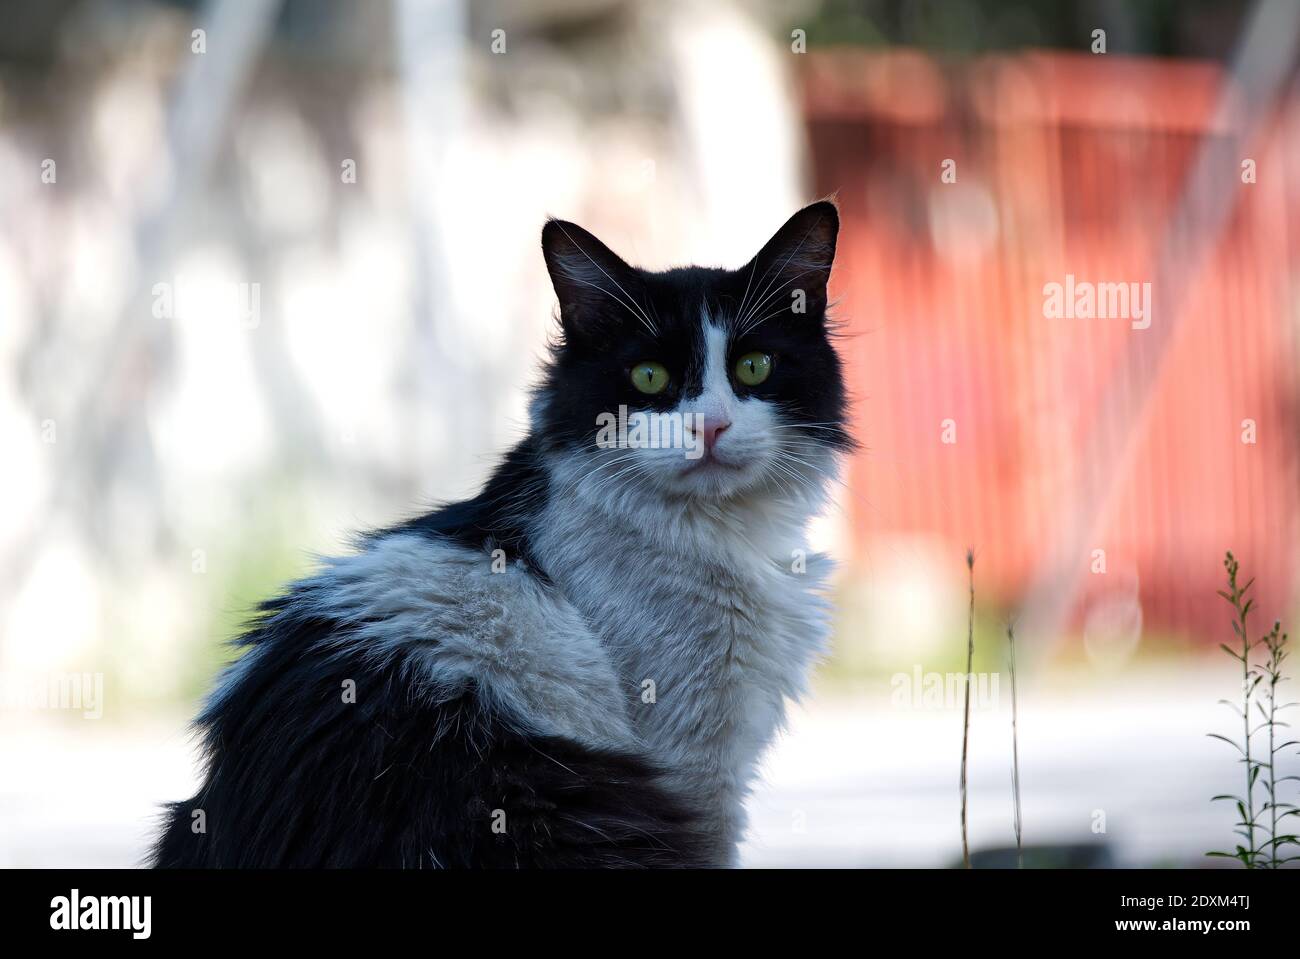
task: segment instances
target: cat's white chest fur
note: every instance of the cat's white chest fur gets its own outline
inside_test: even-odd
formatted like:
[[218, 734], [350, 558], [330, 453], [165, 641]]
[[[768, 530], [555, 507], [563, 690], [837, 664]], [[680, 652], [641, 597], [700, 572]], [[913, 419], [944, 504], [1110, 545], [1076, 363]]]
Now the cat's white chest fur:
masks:
[[539, 529], [537, 547], [550, 575], [601, 638], [624, 685], [633, 727], [650, 757], [663, 764], [673, 785], [705, 808], [725, 860], [731, 862], [744, 828], [743, 804], [759, 759], [784, 721], [786, 699], [799, 697], [826, 636], [826, 605], [818, 593], [830, 562], [806, 551], [802, 515], [764, 515], [747, 508], [682, 510], [621, 503], [570, 503], [554, 504]]

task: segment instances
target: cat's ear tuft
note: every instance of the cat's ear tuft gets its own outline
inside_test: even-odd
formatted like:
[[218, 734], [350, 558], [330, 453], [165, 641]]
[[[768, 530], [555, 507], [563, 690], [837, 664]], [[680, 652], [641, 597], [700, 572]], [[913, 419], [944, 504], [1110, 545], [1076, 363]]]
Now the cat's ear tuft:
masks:
[[560, 305], [562, 324], [567, 335], [588, 334], [617, 324], [632, 311], [628, 303], [637, 304], [639, 286], [636, 271], [590, 233], [573, 223], [550, 218], [542, 230], [542, 250], [549, 274]]
[[[769, 297], [774, 310], [780, 303], [791, 304], [791, 312], [805, 312], [819, 316], [824, 314], [827, 297], [827, 286], [835, 254], [840, 218], [836, 206], [829, 201], [820, 201], [798, 211], [775, 233], [753, 260], [742, 268], [742, 274], [753, 277], [751, 286], [757, 286], [764, 297]], [[757, 291], [751, 291], [750, 298], [754, 297]]]

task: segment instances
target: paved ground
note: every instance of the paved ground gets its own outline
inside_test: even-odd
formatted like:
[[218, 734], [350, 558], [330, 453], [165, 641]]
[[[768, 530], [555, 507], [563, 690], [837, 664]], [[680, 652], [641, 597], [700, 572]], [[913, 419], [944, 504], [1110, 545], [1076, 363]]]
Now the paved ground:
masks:
[[[1025, 842], [1108, 842], [1120, 865], [1204, 864], [1203, 851], [1228, 844], [1232, 817], [1226, 804], [1209, 804], [1211, 794], [1236, 791], [1238, 775], [1228, 746], [1206, 738], [1207, 730], [1234, 731], [1231, 714], [1215, 700], [1235, 693], [1231, 677], [1213, 661], [1201, 670], [1180, 669], [1175, 679], [1133, 674], [1080, 688], [1026, 689], [1019, 705]], [[774, 747], [751, 805], [752, 837], [742, 851], [749, 866], [943, 866], [960, 856], [957, 784], [961, 745], [960, 709], [912, 710], [889, 707], [889, 685], [882, 683], [849, 697], [821, 698], [806, 709], [796, 709], [788, 734]], [[135, 725], [5, 712], [0, 726], [0, 866], [129, 866], [141, 861], [157, 802], [190, 794], [194, 783], [184, 715]], [[974, 714], [970, 760], [970, 830], [973, 849], [1011, 843], [1009, 691], [1003, 688], [999, 707]], [[1300, 773], [1300, 764], [1292, 754], [1286, 772]], [[1106, 832], [1092, 832], [1103, 814]]]
[[[1183, 673], [1175, 682], [1154, 677], [1121, 679], [1087, 689], [1024, 693], [1019, 705], [1021, 787], [1025, 843], [1107, 843], [1118, 865], [1207, 864], [1202, 853], [1229, 842], [1232, 818], [1227, 803], [1209, 804], [1212, 794], [1240, 791], [1231, 747], [1206, 737], [1206, 731], [1233, 732], [1233, 714], [1215, 701], [1234, 692], [1217, 668], [1210, 672]], [[743, 849], [744, 863], [754, 866], [944, 866], [960, 858], [959, 793], [961, 710], [856, 709], [840, 701], [796, 712], [790, 731], [768, 758], [766, 781], [751, 803], [752, 838]], [[1009, 691], [1003, 688], [1001, 709], [974, 714], [969, 762], [969, 831], [972, 850], [1013, 844]], [[1286, 772], [1300, 768], [1292, 749]]]

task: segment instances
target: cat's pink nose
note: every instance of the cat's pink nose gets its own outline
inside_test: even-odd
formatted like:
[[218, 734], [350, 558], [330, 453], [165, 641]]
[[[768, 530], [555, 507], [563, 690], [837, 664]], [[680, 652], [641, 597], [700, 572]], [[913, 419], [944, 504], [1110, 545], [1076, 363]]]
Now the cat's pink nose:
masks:
[[704, 441], [706, 451], [712, 451], [722, 433], [730, 427], [731, 422], [726, 419], [705, 416], [701, 426], [696, 432]]

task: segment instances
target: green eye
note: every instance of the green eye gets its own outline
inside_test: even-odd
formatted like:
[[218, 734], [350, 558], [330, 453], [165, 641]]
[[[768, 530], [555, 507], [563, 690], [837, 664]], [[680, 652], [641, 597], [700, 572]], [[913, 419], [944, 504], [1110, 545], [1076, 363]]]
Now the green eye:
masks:
[[753, 386], [763, 383], [770, 375], [773, 363], [771, 354], [756, 351], [745, 354], [737, 361], [735, 369], [736, 378], [743, 384]]
[[643, 361], [633, 366], [631, 372], [631, 379], [633, 384], [641, 393], [653, 395], [660, 393], [668, 386], [669, 376], [667, 369], [661, 364], [653, 361]]

